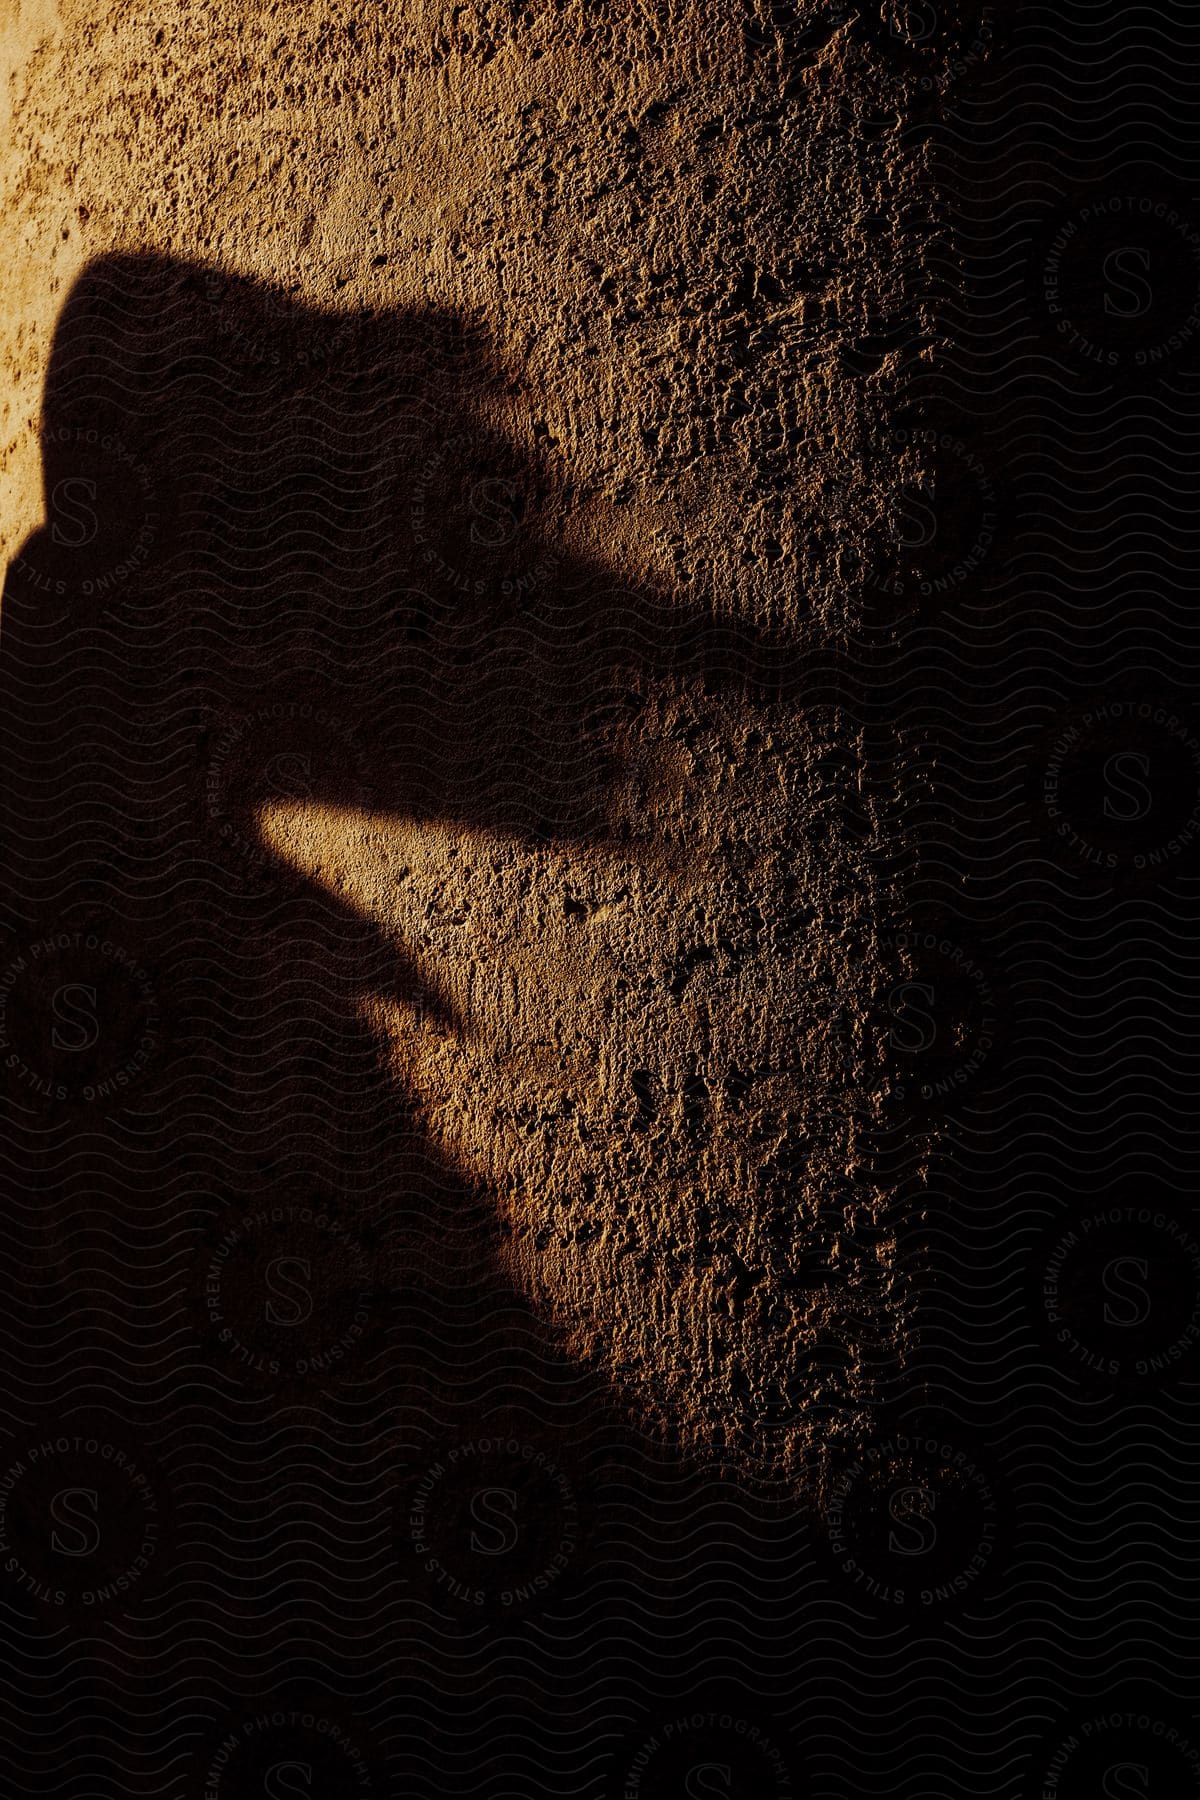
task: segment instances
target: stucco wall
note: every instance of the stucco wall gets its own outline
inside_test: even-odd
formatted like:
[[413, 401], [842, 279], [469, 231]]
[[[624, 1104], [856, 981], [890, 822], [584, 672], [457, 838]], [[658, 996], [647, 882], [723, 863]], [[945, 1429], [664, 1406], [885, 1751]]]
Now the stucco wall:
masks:
[[[403, 1181], [377, 1160], [366, 1185], [394, 1219], [422, 1181], [480, 1200], [465, 1233], [569, 1355], [629, 1386], [641, 1415], [795, 1473], [870, 1397], [871, 1365], [900, 1347], [888, 1197], [865, 1164], [885, 1085], [874, 1007], [898, 963], [883, 941], [895, 855], [888, 761], [871, 763], [854, 669], [887, 624], [863, 608], [862, 573], [879, 565], [902, 458], [888, 434], [901, 346], [919, 343], [920, 152], [904, 135], [903, 86], [871, 40], [829, 7], [22, 4], [10, 43], [15, 146], [5, 171], [8, 554], [31, 637], [110, 748], [102, 900], [164, 973], [166, 1014], [187, 1008], [169, 971], [193, 950], [221, 1025], [166, 1053], [155, 1092], [227, 1142], [236, 1205], [315, 1174], [351, 1210], [363, 1199], [359, 1164], [329, 1143], [374, 1143], [402, 1125], [416, 1144]], [[123, 481], [126, 507], [153, 508], [153, 551], [111, 548], [128, 591], [38, 637], [45, 582], [78, 579], [42, 490]], [[72, 856], [88, 793], [40, 815], [66, 886], [31, 881], [14, 940], [60, 909], [94, 903]], [[38, 435], [99, 415], [142, 460], [154, 501], [129, 499], [130, 477]], [[39, 744], [67, 754], [28, 667], [15, 680], [35, 789]], [[405, 1255], [445, 1256], [439, 1228], [412, 1222]], [[181, 858], [209, 884], [182, 898], [172, 885]], [[371, 1045], [388, 1079], [373, 1087], [355, 1058]], [[146, 885], [174, 893], [169, 909], [139, 912]], [[153, 653], [119, 608], [137, 596]], [[264, 1136], [290, 1147], [262, 1177]], [[194, 1071], [172, 1103], [172, 1054]]]

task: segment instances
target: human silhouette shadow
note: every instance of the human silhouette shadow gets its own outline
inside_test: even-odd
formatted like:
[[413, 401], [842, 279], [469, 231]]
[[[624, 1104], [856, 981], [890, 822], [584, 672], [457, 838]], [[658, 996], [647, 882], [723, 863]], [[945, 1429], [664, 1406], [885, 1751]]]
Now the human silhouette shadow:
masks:
[[[272, 859], [255, 823], [262, 804], [291, 798], [588, 847], [610, 841], [620, 733], [656, 680], [682, 676], [770, 701], [803, 679], [798, 654], [705, 608], [627, 582], [560, 542], [573, 484], [531, 396], [468, 323], [437, 312], [325, 313], [252, 282], [163, 258], [107, 257], [86, 270], [65, 303], [53, 346], [43, 412], [45, 522], [13, 558], [5, 588], [0, 654], [8, 891], [2, 1059], [23, 1183], [59, 1194], [82, 1180], [149, 1211], [180, 1191], [243, 1218], [256, 1204], [309, 1195], [340, 1211], [368, 1251], [384, 1312], [414, 1280], [444, 1292], [495, 1283], [487, 1202], [411, 1132], [358, 1007], [366, 991], [396, 996], [450, 1031], [463, 1025], [436, 973], [419, 981], [393, 937]], [[70, 1145], [100, 1145], [83, 1170]]]

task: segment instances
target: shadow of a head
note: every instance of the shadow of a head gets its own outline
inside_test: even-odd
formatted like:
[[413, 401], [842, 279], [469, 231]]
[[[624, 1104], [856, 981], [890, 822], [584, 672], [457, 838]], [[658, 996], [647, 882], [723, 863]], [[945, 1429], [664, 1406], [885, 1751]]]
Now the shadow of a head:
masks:
[[[650, 582], [630, 583], [567, 547], [573, 483], [520, 380], [496, 366], [480, 329], [441, 314], [329, 315], [246, 281], [146, 257], [99, 262], [76, 283], [58, 328], [44, 402], [45, 522], [12, 563], [5, 607], [10, 652], [70, 683], [69, 710], [80, 718], [90, 698], [111, 714], [160, 707], [203, 709], [212, 719], [266, 706], [284, 707], [265, 771], [254, 769], [255, 745], [236, 758], [239, 805], [297, 781], [324, 800], [358, 800], [362, 772], [350, 773], [347, 739], [356, 736], [375, 807], [561, 837], [602, 832], [608, 720], [634, 705], [649, 676], [684, 670], [711, 683], [778, 686], [796, 671], [778, 646], [698, 605], [677, 606]], [[29, 731], [19, 748], [44, 755], [48, 740]], [[65, 831], [71, 811], [60, 794], [55, 807]]]
[[[784, 725], [768, 744], [740, 702], [789, 699], [805, 676], [800, 654], [715, 610], [621, 578], [577, 546], [571, 524], [580, 495], [519, 375], [499, 367], [479, 329], [443, 315], [322, 313], [252, 283], [153, 258], [112, 258], [88, 270], [66, 304], [53, 351], [44, 408], [45, 520], [9, 568], [0, 651], [15, 957], [38, 951], [7, 992], [4, 1026], [20, 1105], [42, 1122], [85, 1101], [130, 1106], [164, 1149], [190, 1130], [199, 1162], [246, 1200], [298, 1179], [340, 1194], [412, 1192], [414, 1154], [440, 1193], [461, 1192], [445, 1137], [397, 1159], [396, 1104], [360, 1009], [364, 993], [407, 1007], [450, 1034], [470, 1034], [462, 981], [408, 955], [403, 933], [356, 903], [344, 858], [316, 835], [289, 868], [262, 822], [298, 811], [435, 828], [451, 862], [463, 832], [508, 854], [557, 857], [558, 925], [604, 928], [630, 901], [630, 883], [571, 897], [569, 857], [661, 856], [662, 817], [674, 816], [677, 863], [695, 837], [709, 872], [639, 975], [633, 946], [562, 950], [583, 1007], [603, 988], [610, 1036], [645, 986], [622, 1049], [586, 1055], [628, 1063], [596, 1154], [596, 1119], [560, 1095], [553, 1117], [576, 1137], [563, 1273], [520, 1285], [601, 1299], [616, 1280], [632, 1285], [611, 1333], [610, 1362], [654, 1356], [665, 1294], [681, 1340], [664, 1353], [678, 1365], [719, 1328], [733, 1339], [771, 1317], [744, 1388], [787, 1415], [795, 1401], [767, 1339], [786, 1340], [804, 1306], [817, 1359], [831, 1312], [796, 1294], [794, 1243], [812, 1224], [787, 1196], [699, 1203], [697, 1181], [716, 1155], [712, 1112], [725, 1106], [730, 1169], [745, 1166], [759, 1124], [790, 1131], [766, 976], [770, 936], [750, 870], [799, 893], [786, 795], [806, 746]], [[808, 1019], [804, 1142], [810, 1184], [845, 1160], [846, 1074]], [[653, 1244], [655, 1207], [625, 1198], [639, 1156], [656, 1159], [689, 1216], [669, 1257]], [[407, 923], [472, 909], [471, 879], [410, 882]], [[713, 807], [693, 830], [676, 776], [684, 761], [710, 783]], [[556, 1232], [532, 1208], [514, 1224], [532, 1267]], [[598, 1168], [632, 1255], [611, 1270]], [[505, 1124], [526, 1147], [551, 1116], [524, 1099]], [[802, 855], [831, 857], [836, 830], [811, 808]], [[523, 968], [537, 969], [547, 937], [526, 906], [520, 928]], [[668, 890], [647, 880], [640, 889], [642, 944]], [[678, 1107], [666, 1073], [642, 1066], [661, 1051], [680, 1063]], [[382, 848], [394, 887], [408, 879], [404, 848]], [[96, 1035], [63, 1026], [93, 995]], [[504, 1157], [474, 1160], [487, 1185], [504, 1184]], [[739, 789], [729, 772], [757, 754], [763, 767]], [[575, 1020], [554, 1041], [586, 1046], [588, 1023]], [[764, 1204], [778, 1227], [753, 1248]], [[677, 1112], [679, 1157], [659, 1139]], [[724, 1405], [714, 1365], [703, 1404]], [[670, 714], [671, 692], [699, 701]], [[519, 912], [527, 877], [512, 876]]]

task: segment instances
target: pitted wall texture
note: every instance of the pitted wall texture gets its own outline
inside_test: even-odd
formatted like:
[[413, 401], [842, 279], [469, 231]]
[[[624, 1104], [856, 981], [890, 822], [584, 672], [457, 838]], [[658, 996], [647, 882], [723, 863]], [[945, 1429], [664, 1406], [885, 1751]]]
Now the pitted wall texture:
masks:
[[[8, 552], [44, 526], [41, 425], [54, 339], [64, 407], [104, 391], [136, 437], [142, 419], [160, 493], [159, 599], [195, 568], [242, 571], [242, 606], [276, 608], [263, 695], [311, 724], [252, 727], [255, 687], [200, 683], [178, 714], [168, 691], [143, 696], [143, 776], [177, 721], [203, 741], [179, 803], [204, 825], [239, 808], [237, 832], [200, 838], [218, 872], [233, 843], [293, 891], [374, 933], [365, 965], [349, 938], [335, 979], [366, 1021], [404, 1128], [482, 1199], [488, 1253], [570, 1355], [594, 1364], [683, 1437], [793, 1472], [861, 1423], [878, 1367], [902, 1352], [903, 1317], [886, 1202], [863, 1148], [881, 1122], [887, 1078], [875, 1014], [897, 959], [881, 945], [897, 866], [895, 795], [871, 764], [851, 673], [879, 624], [863, 617], [863, 572], [877, 567], [902, 458], [887, 435], [920, 323], [921, 171], [892, 57], [827, 6], [127, 4], [106, 12], [21, 5], [10, 46], [15, 145], [5, 169]], [[334, 977], [252, 915], [239, 920], [236, 958], [274, 969], [301, 1036]], [[232, 1050], [220, 1113], [247, 1116], [288, 1067], [246, 1073]], [[353, 714], [338, 783], [310, 778], [333, 739], [330, 680]], [[410, 973], [399, 993], [380, 986], [380, 941]], [[401, 633], [364, 639], [361, 594]], [[225, 387], [203, 387], [210, 352], [234, 373]], [[285, 498], [245, 524], [280, 469]], [[304, 1148], [303, 1084], [285, 1123]], [[81, 297], [75, 336], [58, 324], [72, 290]], [[303, 623], [288, 637], [287, 607], [304, 587]], [[187, 457], [193, 426], [203, 447], [203, 480]], [[196, 934], [221, 932], [219, 915], [196, 912]], [[115, 822], [117, 870], [134, 828]]]

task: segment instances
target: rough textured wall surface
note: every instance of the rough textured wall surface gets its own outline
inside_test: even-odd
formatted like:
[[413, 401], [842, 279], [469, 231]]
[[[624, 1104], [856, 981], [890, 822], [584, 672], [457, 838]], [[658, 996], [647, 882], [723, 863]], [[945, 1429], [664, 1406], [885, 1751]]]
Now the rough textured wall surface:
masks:
[[[4, 176], [7, 528], [14, 639], [53, 680], [17, 688], [18, 746], [44, 847], [15, 934], [117, 908], [136, 954], [156, 968], [169, 1044], [153, 1104], [179, 1107], [234, 1210], [314, 1182], [347, 1221], [405, 1218], [396, 1262], [377, 1251], [371, 1282], [385, 1290], [418, 1262], [491, 1260], [571, 1356], [595, 1365], [671, 1431], [795, 1476], [829, 1440], [858, 1430], [878, 1371], [902, 1353], [904, 1309], [883, 1191], [863, 1149], [881, 1121], [887, 1085], [874, 1009], [901, 963], [884, 941], [897, 848], [894, 794], [872, 767], [846, 669], [879, 637], [861, 591], [889, 545], [889, 499], [908, 454], [889, 433], [907, 351], [918, 345], [921, 172], [905, 130], [904, 46], [829, 5], [345, 4], [126, 4], [106, 10], [63, 3], [18, 6], [8, 91], [16, 135]], [[118, 493], [84, 609], [44, 610], [81, 578], [52, 502], [80, 479]], [[83, 817], [99, 834], [101, 872], [61, 869]], [[75, 428], [100, 419], [120, 446], [102, 467]], [[75, 670], [66, 718], [58, 671]]]

